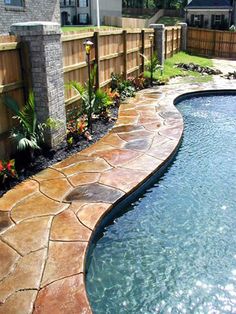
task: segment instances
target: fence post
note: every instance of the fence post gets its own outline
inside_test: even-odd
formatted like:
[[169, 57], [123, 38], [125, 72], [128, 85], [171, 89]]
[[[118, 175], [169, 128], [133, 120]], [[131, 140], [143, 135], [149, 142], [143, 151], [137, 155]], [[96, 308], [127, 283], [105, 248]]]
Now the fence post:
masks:
[[[141, 33], [141, 54], [144, 55], [145, 53], [145, 30], [143, 29]], [[145, 69], [145, 61], [144, 57], [141, 57], [142, 62], [141, 69], [142, 74], [144, 73]]]
[[175, 55], [174, 54], [174, 43], [175, 31], [173, 27], [172, 29], [172, 49], [171, 56]]
[[20, 37], [23, 43], [28, 43], [29, 47], [29, 55], [31, 67], [32, 81], [32, 89], [34, 93], [36, 114], [39, 122], [44, 122], [49, 118], [61, 121], [57, 129], [52, 130], [48, 130], [45, 139], [48, 146], [53, 147], [62, 141], [66, 134], [66, 119], [64, 99], [64, 89], [63, 70], [62, 57], [61, 32], [59, 24], [51, 22], [28, 22], [24, 23], [16, 23], [11, 26], [11, 32]]
[[100, 47], [99, 49], [100, 45], [100, 38], [99, 31], [97, 31], [94, 33], [95, 47], [95, 62], [97, 66], [96, 77], [96, 88], [100, 88]]
[[150, 27], [153, 28], [154, 28], [154, 34], [155, 50], [157, 53], [158, 58], [159, 62], [163, 67], [165, 59], [164, 53], [165, 55], [165, 28], [164, 24], [151, 24]]
[[187, 51], [187, 23], [178, 23], [179, 26], [181, 26], [181, 41], [180, 50], [183, 51]]
[[124, 74], [123, 72], [124, 80], [128, 79], [127, 78], [127, 30], [124, 30], [123, 33], [123, 44], [124, 60]]

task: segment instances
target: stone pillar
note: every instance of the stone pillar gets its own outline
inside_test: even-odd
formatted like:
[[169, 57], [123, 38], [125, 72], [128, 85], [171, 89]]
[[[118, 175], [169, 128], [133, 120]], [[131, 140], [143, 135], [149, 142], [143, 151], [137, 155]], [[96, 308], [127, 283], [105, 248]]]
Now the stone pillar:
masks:
[[182, 51], [186, 51], [187, 49], [187, 23], [178, 23], [179, 26], [181, 26], [181, 43], [180, 50]]
[[62, 56], [61, 33], [60, 26], [58, 23], [48, 22], [27, 22], [25, 23], [16, 23], [11, 26], [11, 32], [20, 37], [22, 42], [28, 42], [32, 77], [32, 88], [35, 99], [35, 106], [37, 117], [39, 122], [44, 122], [49, 118], [60, 121], [58, 129], [48, 130], [45, 138], [46, 144], [52, 147], [60, 143], [66, 134], [66, 119], [64, 99], [64, 90], [63, 69]]
[[154, 28], [154, 36], [155, 50], [157, 54], [159, 62], [162, 66], [164, 65], [165, 57], [165, 28], [164, 24], [150, 24], [150, 28]]

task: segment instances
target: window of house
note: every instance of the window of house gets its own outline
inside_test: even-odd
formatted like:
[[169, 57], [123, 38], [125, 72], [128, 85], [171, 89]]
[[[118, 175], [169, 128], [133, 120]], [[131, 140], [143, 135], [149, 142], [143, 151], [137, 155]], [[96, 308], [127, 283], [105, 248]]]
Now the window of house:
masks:
[[199, 15], [194, 15], [194, 23], [195, 25], [199, 25], [200, 23], [201, 16]]
[[23, 0], [4, 0], [5, 5], [18, 6], [22, 7], [23, 5]]
[[86, 13], [84, 14], [79, 14], [79, 24], [88, 24], [88, 14]]
[[221, 15], [215, 15], [215, 21], [213, 21], [217, 24], [220, 24], [221, 22]]
[[204, 15], [191, 15], [191, 26], [202, 27], [203, 27], [204, 19]]
[[79, 7], [88, 7], [88, 0], [79, 0]]

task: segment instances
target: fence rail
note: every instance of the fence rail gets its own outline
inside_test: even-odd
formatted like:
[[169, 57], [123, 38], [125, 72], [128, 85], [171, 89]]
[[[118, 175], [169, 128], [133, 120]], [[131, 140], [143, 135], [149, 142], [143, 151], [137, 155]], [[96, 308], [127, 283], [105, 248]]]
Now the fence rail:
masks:
[[206, 56], [214, 57], [231, 58], [236, 59], [236, 33], [227, 31], [211, 30], [195, 28], [188, 27], [187, 44], [187, 48], [190, 53]]
[[181, 41], [181, 27], [166, 27], [165, 30], [165, 59], [170, 57], [174, 55], [176, 53], [180, 51]]
[[[84, 82], [88, 79], [86, 57], [83, 46], [83, 42], [87, 39], [91, 40], [95, 44], [91, 52], [91, 62], [92, 64], [96, 63], [98, 68], [97, 71], [97, 83], [98, 87], [105, 87], [111, 82], [111, 73], [123, 74], [124, 78], [130, 75], [136, 76], [143, 72], [144, 68], [144, 61], [140, 54], [140, 53], [144, 54], [149, 58], [151, 54], [151, 46], [149, 36], [154, 31], [151, 29], [136, 30], [121, 30], [98, 32], [92, 32], [85, 34], [70, 33], [62, 37], [63, 52], [64, 78], [65, 83], [72, 81]], [[79, 97], [71, 90], [66, 89], [66, 106], [70, 105], [78, 101]]]

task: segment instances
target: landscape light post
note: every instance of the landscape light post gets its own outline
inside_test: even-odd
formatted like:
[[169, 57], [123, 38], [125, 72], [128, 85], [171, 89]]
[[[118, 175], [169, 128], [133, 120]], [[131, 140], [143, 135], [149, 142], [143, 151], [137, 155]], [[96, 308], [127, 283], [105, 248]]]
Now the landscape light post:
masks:
[[154, 72], [153, 65], [153, 46], [154, 34], [150, 34], [149, 37], [150, 42], [151, 46], [151, 58], [150, 62], [151, 74], [151, 86], [153, 86], [153, 70]]
[[90, 127], [92, 133], [92, 99], [92, 89], [91, 74], [90, 61], [90, 57], [91, 49], [93, 45], [93, 42], [89, 40], [87, 40], [82, 44], [84, 45], [87, 58], [88, 70], [88, 80], [89, 84], [88, 89], [89, 105], [88, 116], [88, 127]]

